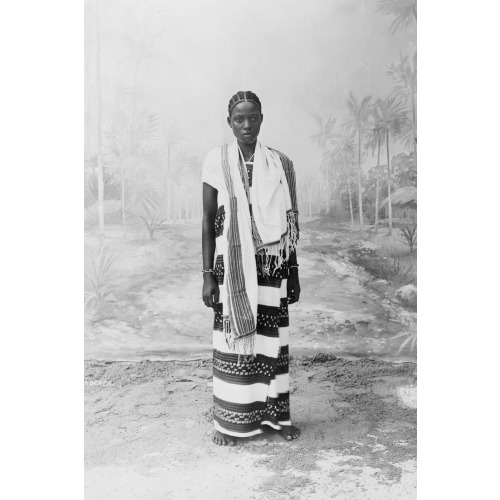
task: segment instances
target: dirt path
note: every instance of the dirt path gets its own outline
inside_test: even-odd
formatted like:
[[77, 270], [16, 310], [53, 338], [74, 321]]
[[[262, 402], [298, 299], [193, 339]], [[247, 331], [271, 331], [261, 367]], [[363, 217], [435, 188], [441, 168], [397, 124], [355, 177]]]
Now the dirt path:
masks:
[[[204, 307], [201, 298], [200, 257], [201, 253], [199, 224], [187, 224], [174, 227], [157, 241], [110, 239], [110, 248], [118, 257], [118, 275], [112, 296], [99, 322], [88, 321], [86, 330], [85, 359], [133, 360], [192, 359], [211, 357], [211, 337], [212, 311]], [[393, 335], [416, 328], [416, 314], [403, 309], [363, 269], [349, 262], [342, 250], [347, 245], [341, 233], [331, 228], [315, 229], [304, 224], [301, 233], [299, 256], [302, 291], [300, 303], [290, 306], [292, 353], [297, 355], [318, 352], [327, 352], [338, 356], [371, 357], [388, 360], [416, 360], [416, 353], [408, 348], [398, 355], [401, 339], [392, 340]], [[87, 259], [98, 242], [91, 237], [87, 237]], [[338, 247], [338, 252], [324, 252], [321, 247]]]
[[240, 442], [235, 448], [219, 448], [211, 443], [212, 408], [211, 362], [183, 363], [143, 361], [139, 363], [87, 361], [85, 383], [86, 407], [86, 500], [108, 499], [125, 500], [207, 499], [228, 500], [243, 498], [258, 500], [391, 499], [416, 497], [416, 402], [415, 365], [411, 363], [392, 363], [368, 359], [349, 360], [319, 355], [293, 358], [290, 366], [292, 421], [302, 429], [299, 441], [287, 444], [274, 431]]

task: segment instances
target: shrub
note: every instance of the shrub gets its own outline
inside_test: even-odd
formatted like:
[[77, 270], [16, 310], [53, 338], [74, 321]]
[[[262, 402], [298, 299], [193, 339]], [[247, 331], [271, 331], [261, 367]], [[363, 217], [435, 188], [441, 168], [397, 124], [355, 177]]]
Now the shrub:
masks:
[[92, 260], [91, 270], [84, 272], [86, 277], [91, 286], [91, 290], [85, 292], [85, 307], [91, 311], [95, 309], [100, 310], [103, 304], [112, 292], [112, 287], [115, 277], [115, 272], [113, 266], [116, 260], [116, 256], [110, 255], [108, 245], [103, 245], [97, 258], [93, 257]]
[[411, 254], [416, 244], [417, 236], [416, 229], [417, 231], [417, 225], [415, 222], [412, 226], [405, 224], [401, 229], [400, 237], [401, 241], [409, 247]]
[[404, 338], [399, 347], [397, 352], [398, 356], [406, 346], [410, 343], [410, 350], [413, 351], [416, 346], [417, 342], [417, 330], [412, 330], [414, 331], [400, 333], [390, 338], [391, 340], [398, 338]]
[[408, 282], [408, 276], [414, 266], [406, 267], [398, 258], [393, 257], [392, 262], [385, 258], [377, 254], [376, 249], [364, 242], [359, 242], [349, 248], [348, 251], [351, 262], [362, 267], [377, 279], [382, 279], [391, 282]]
[[167, 219], [161, 219], [157, 215], [156, 210], [150, 210], [147, 204], [143, 204], [143, 207], [145, 215], [141, 215], [140, 217], [143, 221], [148, 231], [150, 239], [154, 240], [155, 231], [164, 230], [161, 226]]

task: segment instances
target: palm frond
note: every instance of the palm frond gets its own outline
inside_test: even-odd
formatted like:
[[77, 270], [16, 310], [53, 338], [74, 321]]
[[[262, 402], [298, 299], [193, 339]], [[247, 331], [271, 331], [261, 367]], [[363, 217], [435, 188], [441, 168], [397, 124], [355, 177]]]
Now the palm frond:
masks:
[[393, 35], [411, 26], [415, 22], [417, 21], [417, 0], [378, 0], [378, 4], [377, 11], [384, 14], [394, 16], [394, 18], [389, 29]]
[[325, 149], [333, 137], [333, 133], [337, 119], [337, 118], [330, 115], [325, 122], [318, 114], [319, 113], [311, 112], [310, 115], [313, 119], [318, 127], [319, 131], [309, 137], [310, 142], [317, 144], [319, 149]]
[[398, 356], [399, 355], [407, 344], [413, 340], [413, 336], [412, 335], [408, 335], [408, 339], [407, 337], [401, 344], [397, 352]]

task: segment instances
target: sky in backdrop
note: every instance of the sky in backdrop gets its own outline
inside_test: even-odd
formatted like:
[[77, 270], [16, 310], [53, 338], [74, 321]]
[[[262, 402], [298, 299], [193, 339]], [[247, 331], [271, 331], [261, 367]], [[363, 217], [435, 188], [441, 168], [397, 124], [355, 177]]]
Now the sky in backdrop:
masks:
[[[263, 143], [281, 150], [292, 158], [299, 175], [318, 170], [321, 155], [308, 138], [318, 129], [309, 114], [314, 111], [324, 117], [335, 115], [341, 124], [347, 113], [345, 103], [350, 91], [360, 100], [363, 96], [384, 97], [391, 92], [392, 82], [385, 72], [391, 63], [416, 50], [416, 28], [392, 36], [387, 30], [393, 18], [376, 12], [376, 0], [140, 0], [100, 0], [103, 87], [105, 102], [112, 103], [119, 82], [129, 84], [137, 79], [142, 89], [142, 102], [166, 124], [178, 123], [185, 138], [184, 149], [202, 158], [210, 149], [234, 138], [226, 122], [228, 100], [238, 90], [252, 90], [261, 98], [265, 118], [260, 137]], [[152, 39], [138, 65], [133, 48], [124, 39], [140, 41], [146, 35]], [[90, 33], [85, 50], [92, 50], [93, 15], [88, 15], [85, 30]], [[95, 8], [95, 0], [87, 0], [86, 7], [91, 13]], [[392, 152], [403, 151], [402, 147], [395, 144]]]

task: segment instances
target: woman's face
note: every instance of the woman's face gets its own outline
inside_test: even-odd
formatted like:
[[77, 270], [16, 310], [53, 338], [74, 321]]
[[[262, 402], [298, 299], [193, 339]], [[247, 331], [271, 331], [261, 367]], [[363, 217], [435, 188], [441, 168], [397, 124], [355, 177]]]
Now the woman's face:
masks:
[[261, 125], [263, 121], [263, 117], [258, 106], [254, 103], [248, 101], [237, 104], [233, 109], [230, 116], [227, 120], [229, 125], [232, 129], [235, 136], [240, 143], [251, 145], [255, 142], [259, 134]]

